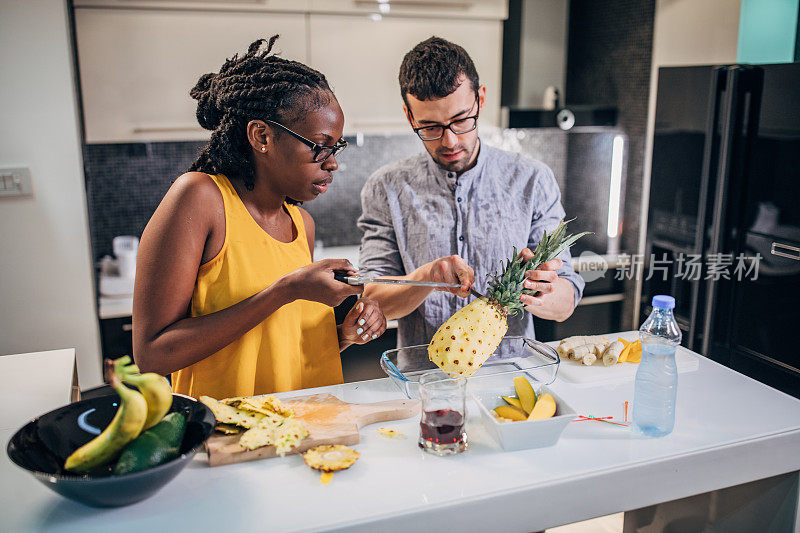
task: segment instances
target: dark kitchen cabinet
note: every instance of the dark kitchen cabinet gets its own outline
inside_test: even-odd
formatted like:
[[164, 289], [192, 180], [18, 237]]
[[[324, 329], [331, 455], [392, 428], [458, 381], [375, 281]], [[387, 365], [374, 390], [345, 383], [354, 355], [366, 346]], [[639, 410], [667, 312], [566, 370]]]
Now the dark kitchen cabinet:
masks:
[[132, 355], [132, 317], [119, 317], [121, 318], [100, 319], [100, 326], [103, 358], [117, 358], [126, 355]]

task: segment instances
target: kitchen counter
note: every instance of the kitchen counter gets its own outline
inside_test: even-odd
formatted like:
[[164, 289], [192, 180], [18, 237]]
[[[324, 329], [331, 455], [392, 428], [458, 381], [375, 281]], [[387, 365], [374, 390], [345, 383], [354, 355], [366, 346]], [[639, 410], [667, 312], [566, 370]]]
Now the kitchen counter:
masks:
[[[661, 439], [641, 437], [621, 427], [595, 422], [572, 422], [554, 447], [504, 453], [483, 428], [473, 405], [466, 426], [471, 445], [466, 453], [452, 457], [435, 457], [418, 450], [418, 418], [367, 426], [361, 430], [360, 459], [351, 469], [336, 473], [329, 485], [320, 484], [319, 473], [308, 468], [299, 456], [208, 468], [202, 454], [172, 482], [150, 499], [125, 508], [98, 510], [70, 502], [47, 490], [28, 474], [10, 463], [4, 453], [0, 463], [0, 515], [8, 531], [112, 531], [183, 530], [290, 531], [346, 529], [350, 531], [531, 531], [643, 507], [800, 470], [800, 402], [689, 351], [700, 363], [697, 371], [680, 374], [676, 431]], [[551, 387], [580, 414], [622, 418], [623, 402], [633, 400], [633, 382], [584, 385], [557, 380]], [[387, 378], [303, 391], [331, 393], [348, 402], [372, 402], [400, 398], [400, 392]], [[382, 425], [402, 430], [404, 438], [386, 438], [375, 431]], [[750, 510], [765, 500], [755, 497], [747, 502]], [[13, 431], [1, 430], [0, 437], [7, 442]], [[796, 508], [796, 487], [788, 508]], [[775, 501], [775, 492], [763, 497]], [[478, 379], [469, 385], [480, 387]]]

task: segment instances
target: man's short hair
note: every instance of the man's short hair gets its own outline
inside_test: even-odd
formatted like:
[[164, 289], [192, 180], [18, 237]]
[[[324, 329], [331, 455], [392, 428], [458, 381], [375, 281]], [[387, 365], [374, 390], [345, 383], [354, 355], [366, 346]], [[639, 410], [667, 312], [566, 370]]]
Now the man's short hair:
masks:
[[465, 49], [458, 45], [441, 38], [434, 36], [421, 42], [405, 55], [401, 64], [399, 74], [399, 81], [402, 98], [408, 107], [407, 93], [420, 100], [436, 99], [443, 98], [454, 92], [459, 86], [464, 76], [469, 80], [476, 94], [479, 87], [479, 77], [473, 62]]

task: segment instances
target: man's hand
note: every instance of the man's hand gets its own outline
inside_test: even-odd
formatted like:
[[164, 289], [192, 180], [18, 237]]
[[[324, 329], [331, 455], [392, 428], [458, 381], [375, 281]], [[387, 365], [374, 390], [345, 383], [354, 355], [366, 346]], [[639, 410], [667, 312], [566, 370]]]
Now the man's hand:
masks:
[[461, 297], [466, 297], [475, 281], [475, 277], [473, 269], [467, 265], [465, 261], [458, 255], [452, 255], [437, 259], [428, 264], [428, 270], [427, 281], [450, 283], [461, 283], [461, 288], [451, 288], [443, 287], [435, 289], [442, 291], [449, 292]]
[[[524, 304], [527, 311], [538, 317], [549, 320], [562, 321], [571, 316], [575, 306], [573, 286], [570, 282], [559, 277], [557, 271], [562, 265], [561, 259], [554, 259], [537, 266], [537, 268], [526, 273], [527, 278], [524, 283], [524, 287], [538, 292], [534, 294], [520, 296], [520, 301]], [[519, 255], [526, 261], [531, 261], [533, 254], [530, 249], [524, 248]]]

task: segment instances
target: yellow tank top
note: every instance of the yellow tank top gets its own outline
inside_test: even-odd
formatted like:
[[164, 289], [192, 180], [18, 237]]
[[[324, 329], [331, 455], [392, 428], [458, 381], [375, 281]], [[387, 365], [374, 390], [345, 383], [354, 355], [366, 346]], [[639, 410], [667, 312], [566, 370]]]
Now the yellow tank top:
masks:
[[[334, 314], [332, 308], [321, 303], [298, 300], [281, 307], [254, 328], [229, 345], [203, 360], [172, 374], [173, 391], [192, 396], [206, 395], [219, 399], [227, 397], [269, 393], [343, 383], [343, 379]], [[253, 219], [225, 175], [210, 176], [222, 192], [225, 214], [225, 239], [221, 250], [213, 259], [200, 266], [190, 306], [190, 317], [201, 316], [224, 309], [259, 292], [284, 275], [310, 263], [311, 258], [302, 216], [297, 206], [284, 204], [296, 229], [296, 239], [286, 244], [271, 236]]]

